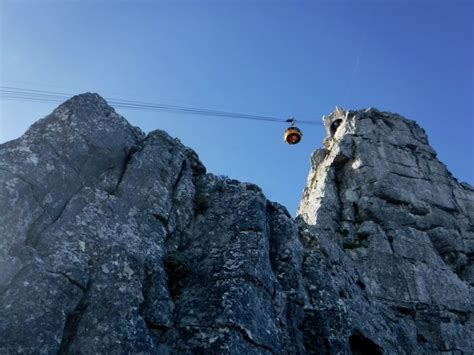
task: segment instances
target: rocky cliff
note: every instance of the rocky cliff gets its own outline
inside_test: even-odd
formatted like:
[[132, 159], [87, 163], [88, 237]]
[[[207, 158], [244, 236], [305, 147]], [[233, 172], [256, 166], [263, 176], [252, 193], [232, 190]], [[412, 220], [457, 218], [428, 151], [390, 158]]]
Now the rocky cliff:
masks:
[[209, 174], [193, 151], [160, 130], [146, 135], [131, 125], [96, 94], [82, 94], [62, 104], [52, 114], [34, 124], [22, 137], [0, 146], [0, 353], [138, 353], [171, 354], [179, 353], [276, 354], [332, 353], [353, 354], [473, 353], [474, 347], [473, 307], [474, 191], [469, 185], [458, 183], [438, 160], [423, 131], [415, 122], [373, 109], [345, 112], [338, 110], [325, 120], [328, 131], [324, 149], [316, 150], [298, 217], [294, 221], [284, 207], [267, 200], [258, 186]]

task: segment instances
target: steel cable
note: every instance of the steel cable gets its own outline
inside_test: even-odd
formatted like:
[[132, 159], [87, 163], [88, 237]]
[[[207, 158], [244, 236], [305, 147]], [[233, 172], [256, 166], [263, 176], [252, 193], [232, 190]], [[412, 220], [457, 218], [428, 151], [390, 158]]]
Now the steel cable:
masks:
[[[115, 98], [106, 98], [109, 104], [115, 107], [120, 108], [154, 111], [165, 111], [177, 113], [215, 117], [239, 119], [253, 120], [282, 123], [288, 122], [285, 119], [274, 117], [224, 111], [182, 106], [172, 105], [161, 103], [155, 103]], [[37, 102], [52, 102], [61, 103], [70, 98], [74, 94], [52, 91], [38, 90], [21, 88], [9, 86], [0, 86], [0, 99]], [[321, 125], [321, 123], [316, 121], [301, 120], [297, 120], [298, 124], [304, 124]]]

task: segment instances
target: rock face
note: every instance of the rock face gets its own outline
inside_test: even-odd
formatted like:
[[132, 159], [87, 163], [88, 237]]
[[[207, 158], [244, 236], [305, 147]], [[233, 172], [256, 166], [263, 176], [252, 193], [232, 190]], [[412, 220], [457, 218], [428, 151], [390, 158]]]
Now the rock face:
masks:
[[[312, 157], [312, 166], [298, 215], [320, 241], [338, 245], [337, 252], [343, 255], [335, 258], [345, 271], [356, 272], [359, 292], [343, 290], [343, 308], [337, 312], [343, 323], [329, 327], [327, 349], [338, 348], [338, 343], [356, 329], [387, 353], [472, 353], [474, 348], [473, 315], [474, 253], [474, 190], [468, 184], [459, 184], [436, 158], [436, 154], [429, 145], [426, 134], [415, 122], [396, 115], [369, 109], [364, 111], [345, 112], [338, 110], [326, 119], [327, 135], [324, 142], [326, 148], [315, 151]], [[333, 299], [338, 297], [336, 290], [329, 290], [328, 309], [334, 306]], [[321, 297], [316, 294], [309, 304], [315, 304]], [[329, 284], [341, 278], [339, 270]]]
[[169, 354], [182, 353], [273, 354], [336, 353], [350, 354], [415, 353], [472, 353], [474, 349], [473, 304], [474, 190], [466, 184], [459, 184], [436, 158], [423, 130], [412, 121], [375, 110], [345, 112], [338, 110], [326, 119], [326, 147], [313, 153], [312, 167], [297, 219], [293, 220], [284, 207], [267, 200], [258, 186], [208, 174], [195, 153], [161, 130], [146, 135], [130, 125], [96, 94], [82, 94], [62, 104], [52, 114], [34, 124], [22, 137], [0, 146], [0, 353], [140, 353]]

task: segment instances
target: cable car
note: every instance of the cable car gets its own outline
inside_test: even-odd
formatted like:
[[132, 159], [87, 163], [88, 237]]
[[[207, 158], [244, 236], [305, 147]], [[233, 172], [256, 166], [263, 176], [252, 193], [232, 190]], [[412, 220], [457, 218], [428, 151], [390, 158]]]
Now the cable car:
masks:
[[286, 129], [284, 133], [284, 141], [288, 144], [292, 145], [297, 144], [301, 141], [303, 134], [301, 130], [297, 127], [296, 126], [296, 121], [293, 117], [292, 119], [287, 119], [289, 120], [285, 121], [291, 123], [291, 126]]

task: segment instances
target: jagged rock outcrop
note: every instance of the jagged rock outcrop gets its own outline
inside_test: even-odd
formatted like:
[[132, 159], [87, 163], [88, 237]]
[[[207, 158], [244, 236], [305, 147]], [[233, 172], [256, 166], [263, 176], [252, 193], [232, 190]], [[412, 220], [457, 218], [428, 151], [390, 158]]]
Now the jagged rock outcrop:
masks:
[[0, 353], [226, 353], [230, 354], [339, 353], [473, 353], [473, 282], [474, 190], [466, 184], [459, 184], [436, 158], [422, 129], [412, 121], [375, 110], [347, 112], [337, 111], [326, 120], [328, 131], [325, 149], [314, 152], [312, 167], [298, 217], [294, 221], [284, 207], [267, 200], [258, 186], [209, 174], [193, 151], [159, 129], [146, 135], [131, 125], [95, 93], [76, 96], [57, 108], [52, 114], [34, 124], [23, 136], [0, 147]]
[[[347, 260], [351, 266], [345, 266], [344, 270], [354, 270], [359, 278], [357, 282], [366, 300], [345, 301], [344, 326], [332, 328], [336, 334], [345, 327], [358, 330], [387, 352], [426, 353], [448, 352], [455, 353], [471, 353], [474, 348], [472, 315], [473, 305], [474, 189], [466, 184], [459, 184], [442, 163], [438, 161], [424, 131], [415, 122], [392, 114], [369, 109], [364, 111], [337, 111], [324, 120], [328, 133], [324, 142], [325, 148], [315, 151], [312, 157], [312, 167], [299, 211], [299, 218], [310, 225], [314, 234], [337, 245], [337, 252], [344, 254], [338, 260]], [[334, 336], [336, 343], [343, 336]], [[332, 349], [336, 346], [330, 342], [328, 348]], [[332, 290], [332, 298], [338, 294]]]

